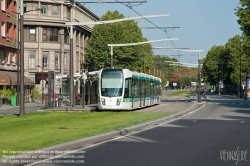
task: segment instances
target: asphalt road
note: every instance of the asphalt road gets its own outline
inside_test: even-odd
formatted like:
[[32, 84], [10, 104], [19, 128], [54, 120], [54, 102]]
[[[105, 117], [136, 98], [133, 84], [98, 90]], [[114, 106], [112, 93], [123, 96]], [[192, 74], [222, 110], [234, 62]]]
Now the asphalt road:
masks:
[[[35, 164], [40, 166], [65, 165], [103, 166], [183, 166], [191, 165], [196, 166], [231, 166], [240, 165], [238, 166], [250, 165], [250, 115], [250, 101], [246, 101], [223, 96], [218, 96], [214, 95], [205, 100], [206, 104], [198, 110], [186, 116], [168, 123], [163, 124], [150, 129], [121, 137], [102, 143], [81, 149], [76, 153], [71, 153], [51, 161], [47, 161], [43, 164]], [[81, 164], [72, 164], [75, 162], [85, 162]], [[70, 162], [64, 165], [63, 162]], [[55, 164], [56, 161], [60, 164]]]

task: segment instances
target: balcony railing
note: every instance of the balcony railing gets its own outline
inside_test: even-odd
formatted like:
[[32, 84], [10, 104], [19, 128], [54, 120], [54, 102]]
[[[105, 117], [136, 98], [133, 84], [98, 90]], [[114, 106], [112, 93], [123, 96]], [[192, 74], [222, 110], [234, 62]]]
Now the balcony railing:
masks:
[[0, 69], [9, 70], [17, 70], [17, 66], [15, 65], [9, 64], [5, 63], [7, 64], [3, 63], [0, 63]]

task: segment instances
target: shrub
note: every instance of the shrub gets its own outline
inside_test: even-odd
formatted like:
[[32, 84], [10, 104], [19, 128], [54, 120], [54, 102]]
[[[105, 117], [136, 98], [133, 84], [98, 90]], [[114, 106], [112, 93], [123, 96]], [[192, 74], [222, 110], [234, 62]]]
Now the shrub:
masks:
[[5, 85], [4, 87], [3, 85], [3, 89], [1, 90], [0, 91], [0, 97], [4, 99], [7, 99], [9, 102], [11, 100], [11, 96], [16, 95], [16, 93], [15, 89], [9, 88], [8, 90]]
[[36, 87], [33, 89], [32, 96], [33, 100], [37, 100], [39, 96], [39, 92], [40, 94], [38, 87]]

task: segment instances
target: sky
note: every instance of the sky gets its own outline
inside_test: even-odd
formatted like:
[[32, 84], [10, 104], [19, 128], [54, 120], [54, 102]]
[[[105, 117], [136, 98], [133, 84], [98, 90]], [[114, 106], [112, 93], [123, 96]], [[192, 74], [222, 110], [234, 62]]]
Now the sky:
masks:
[[[162, 30], [157, 28], [153, 29], [142, 29], [143, 36], [149, 40], [156, 40], [174, 38], [179, 38], [171, 42], [167, 41], [164, 46], [163, 42], [152, 43], [152, 47], [186, 48], [193, 50], [204, 50], [201, 54], [201, 58], [205, 58], [212, 46], [225, 45], [229, 38], [242, 33], [239, 25], [237, 22], [238, 18], [235, 14], [234, 10], [239, 4], [239, 0], [147, 0], [147, 2], [140, 5], [137, 3], [131, 3], [132, 8], [133, 10], [126, 6], [129, 3], [120, 4], [122, 3], [84, 3], [89, 9], [100, 17], [105, 14], [108, 10], [113, 11], [117, 10], [126, 17], [134, 17], [139, 16], [138, 13], [143, 16], [165, 14], [169, 14], [168, 17], [151, 18], [149, 19], [153, 24], [150, 23], [145, 20], [137, 20], [139, 27], [180, 27], [173, 30], [168, 29], [167, 34]], [[198, 52], [189, 53], [180, 51], [161, 49], [154, 49], [154, 54], [165, 56], [169, 55], [172, 59], [176, 55], [180, 55], [180, 62], [198, 64]], [[138, 0], [118, 0], [121, 2], [142, 1]], [[102, 2], [116, 2], [116, 0], [101, 0]], [[99, 2], [100, 0], [84, 0], [87, 2]], [[80, 0], [78, 2], [85, 2]], [[179, 57], [177, 57], [178, 61]]]

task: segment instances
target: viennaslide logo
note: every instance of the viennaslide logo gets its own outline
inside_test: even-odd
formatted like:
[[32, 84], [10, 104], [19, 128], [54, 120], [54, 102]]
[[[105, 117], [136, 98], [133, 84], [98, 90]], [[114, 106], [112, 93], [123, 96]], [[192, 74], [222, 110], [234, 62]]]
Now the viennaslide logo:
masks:
[[236, 150], [220, 150], [220, 159], [224, 161], [235, 161], [237, 166], [238, 162], [244, 161], [245, 163], [247, 160], [247, 155], [248, 151], [246, 150], [240, 150], [239, 145]]

